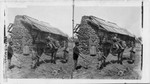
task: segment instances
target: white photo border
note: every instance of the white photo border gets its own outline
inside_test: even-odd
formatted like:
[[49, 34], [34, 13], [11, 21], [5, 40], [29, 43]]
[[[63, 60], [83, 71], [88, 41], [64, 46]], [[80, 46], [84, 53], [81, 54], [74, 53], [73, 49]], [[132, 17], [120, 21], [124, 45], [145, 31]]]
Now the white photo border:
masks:
[[[123, 80], [117, 79], [119, 80], [113, 79], [109, 80], [105, 79], [6, 79], [8, 80], [3, 79], [3, 75], [1, 74], [0, 73], [1, 77], [3, 84], [7, 83], [10, 84], [22, 84], [33, 83], [40, 84], [58, 83], [62, 84], [63, 83], [98, 83], [150, 83], [149, 78], [150, 80], [150, 65], [149, 67], [150, 61], [149, 62], [150, 56], [149, 48], [150, 44], [150, 35], [149, 37], [150, 29], [150, 23], [149, 25], [150, 19], [150, 1], [148, 0], [143, 0], [144, 4], [144, 24], [142, 33], [143, 43], [143, 62], [142, 79], [140, 80]], [[36, 1], [31, 2], [28, 0], [23, 0], [26, 2], [17, 1], [17, 2], [14, 0], [14, 2], [8, 2], [10, 1], [3, 3], [5, 2], [0, 2], [0, 20], [1, 26], [0, 24], [1, 32], [0, 34], [1, 38], [1, 44], [0, 42], [1, 51], [0, 56], [1, 54], [0, 63], [0, 69], [3, 70], [3, 63], [4, 51], [3, 30], [4, 32], [3, 27], [4, 24], [3, 19], [4, 21], [3, 12], [4, 14], [3, 9], [7, 8], [4, 6], [11, 7], [27, 7], [28, 5], [45, 6], [51, 6], [64, 5], [68, 5], [68, 6], [72, 5], [72, 0], [60, 0], [52, 1], [54, 0], [43, 2], [45, 1], [34, 2]], [[96, 0], [92, 1], [88, 0], [88, 4], [85, 4], [86, 1], [82, 0], [83, 1], [78, 1], [77, 0], [76, 5], [83, 6], [91, 6], [95, 5], [99, 6], [141, 6], [141, 4], [142, 0], [134, 1], [136, 0], [128, 1], [130, 0], [120, 1], [101, 1], [103, 2]], [[3, 73], [4, 72], [0, 72], [1, 73]]]

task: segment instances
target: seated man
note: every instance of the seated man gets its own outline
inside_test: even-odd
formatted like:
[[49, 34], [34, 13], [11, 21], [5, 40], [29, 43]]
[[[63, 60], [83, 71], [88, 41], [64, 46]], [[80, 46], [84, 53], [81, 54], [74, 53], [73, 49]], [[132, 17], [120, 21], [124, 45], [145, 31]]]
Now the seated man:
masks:
[[50, 37], [47, 37], [46, 40], [46, 45], [47, 43], [44, 53], [45, 51], [45, 55], [46, 54], [50, 53], [50, 50], [53, 46], [51, 42]]
[[59, 49], [60, 48], [60, 44], [59, 41], [55, 40], [54, 43], [55, 49]]
[[114, 56], [116, 54], [119, 48], [123, 49], [125, 48], [121, 45], [120, 41], [121, 41], [118, 37], [117, 39], [117, 35], [116, 33], [112, 39], [113, 43], [113, 52], [112, 52]]
[[117, 39], [117, 34], [115, 34], [115, 35], [112, 39], [117, 50], [118, 48], [119, 50], [119, 46], [122, 50], [123, 48], [123, 46], [118, 42], [122, 41], [118, 38]]
[[47, 49], [51, 50], [49, 49], [58, 50], [60, 46], [59, 41], [58, 41], [54, 39], [49, 36], [46, 38], [47, 50], [49, 50]]

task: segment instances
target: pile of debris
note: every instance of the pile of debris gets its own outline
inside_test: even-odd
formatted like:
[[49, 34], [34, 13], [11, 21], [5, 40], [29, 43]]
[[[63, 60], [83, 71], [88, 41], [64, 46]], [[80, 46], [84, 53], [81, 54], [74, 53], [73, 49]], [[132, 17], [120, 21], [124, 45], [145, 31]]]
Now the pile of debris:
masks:
[[135, 71], [134, 72], [133, 67], [129, 66], [126, 66], [118, 64], [110, 64], [112, 65], [108, 65], [102, 69], [101, 74], [102, 75], [106, 77], [112, 78], [115, 79], [139, 79], [139, 77]]

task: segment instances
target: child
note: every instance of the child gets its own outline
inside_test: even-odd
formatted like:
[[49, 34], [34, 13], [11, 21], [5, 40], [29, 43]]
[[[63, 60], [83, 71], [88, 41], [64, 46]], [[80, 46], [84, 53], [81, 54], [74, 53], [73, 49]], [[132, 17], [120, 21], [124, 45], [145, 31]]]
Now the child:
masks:
[[79, 42], [75, 42], [75, 47], [73, 49], [73, 55], [74, 65], [74, 69], [78, 68], [77, 67], [78, 58], [79, 54], [80, 53], [78, 48], [79, 44]]
[[31, 59], [32, 57], [32, 62], [31, 67], [32, 69], [36, 68], [37, 58], [37, 51], [35, 46], [33, 46], [31, 50], [31, 57], [32, 55]]
[[135, 59], [135, 55], [136, 51], [134, 42], [131, 42], [131, 45], [132, 47], [130, 51], [130, 63], [134, 63]]
[[11, 59], [13, 55], [13, 49], [12, 48], [13, 42], [11, 42], [13, 41], [9, 42], [8, 51], [8, 58], [7, 56], [8, 60], [8, 67], [10, 70], [11, 64]]
[[68, 42], [66, 41], [64, 41], [64, 51], [63, 49], [64, 55], [63, 56], [64, 62], [67, 62], [69, 58], [69, 54], [68, 47]]

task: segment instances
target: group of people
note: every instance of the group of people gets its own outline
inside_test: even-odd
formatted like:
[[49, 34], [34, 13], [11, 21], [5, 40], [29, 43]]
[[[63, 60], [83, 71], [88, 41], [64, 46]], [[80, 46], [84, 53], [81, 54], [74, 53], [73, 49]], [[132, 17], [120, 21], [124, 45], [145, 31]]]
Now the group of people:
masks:
[[[75, 45], [73, 49], [73, 55], [74, 65], [74, 69], [78, 69], [77, 68], [78, 59], [80, 54], [79, 46], [79, 42], [75, 42]], [[7, 56], [8, 60], [8, 66], [10, 69], [11, 63], [11, 59], [14, 53], [13, 52], [13, 47], [12, 49], [13, 42], [11, 42], [13, 41], [9, 42], [8, 51], [8, 58]], [[123, 48], [123, 46], [119, 44], [121, 43], [118, 43], [118, 39], [116, 33], [112, 39], [117, 48], [119, 47]], [[132, 59], [135, 54], [135, 46], [133, 42], [132, 43], [132, 47], [130, 53], [131, 51], [130, 55], [130, 59]], [[66, 52], [64, 55], [67, 55], [65, 54], [67, 53], [69, 52], [65, 50], [63, 51]], [[51, 43], [47, 45], [49, 45], [50, 46], [54, 44]], [[56, 47], [57, 47], [57, 46], [56, 45]], [[66, 49], [66, 48], [65, 47], [65, 49]]]
[[[118, 38], [117, 34], [113, 34], [115, 35], [112, 37], [113, 46], [115, 46], [115, 51], [112, 52], [115, 52], [119, 49], [125, 49], [126, 45], [126, 42], [124, 41], [123, 40], [121, 44], [121, 40], [122, 39]], [[78, 69], [77, 68], [78, 57], [80, 56], [79, 46], [79, 42], [75, 42], [75, 47], [73, 49], [73, 55], [74, 65], [74, 69]], [[132, 47], [131, 45], [130, 56], [130, 58], [128, 58], [132, 61], [134, 61], [135, 53], [136, 52], [135, 49], [135, 43], [133, 42], [131, 42]], [[104, 38], [102, 42], [105, 42], [107, 39], [108, 38]]]
[[[60, 45], [58, 41], [48, 36], [46, 39], [45, 43], [43, 44], [46, 44], [44, 49], [43, 47], [45, 46], [39, 44], [40, 45], [36, 44], [38, 45], [33, 45], [30, 50], [31, 50], [31, 54], [32, 62], [31, 67], [35, 66], [35, 65], [39, 59], [40, 55], [39, 57], [38, 53], [42, 53], [41, 52], [46, 54], [54, 52], [56, 53], [51, 54], [54, 56], [51, 56], [54, 61], [56, 60], [56, 57], [53, 55], [56, 54], [57, 50], [59, 49]], [[8, 49], [7, 52], [8, 68], [9, 69], [11, 69], [11, 60], [14, 54], [13, 47], [13, 43], [14, 42], [10, 41], [8, 46], [7, 49]], [[67, 46], [68, 48], [67, 44], [68, 45], [66, 41], [64, 43], [64, 48], [63, 53], [64, 51], [63, 57], [65, 60], [63, 61], [67, 62], [69, 60], [66, 59], [69, 52], [67, 50]], [[40, 46], [41, 48], [37, 50], [37, 48], [39, 48]], [[39, 51], [40, 50], [42, 51]]]

